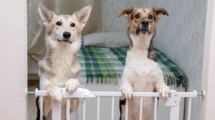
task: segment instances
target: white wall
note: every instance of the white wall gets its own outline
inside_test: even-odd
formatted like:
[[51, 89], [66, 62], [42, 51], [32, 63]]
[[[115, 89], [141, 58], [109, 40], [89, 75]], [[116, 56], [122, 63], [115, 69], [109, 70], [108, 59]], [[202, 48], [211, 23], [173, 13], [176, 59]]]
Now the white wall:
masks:
[[0, 116], [0, 120], [25, 120], [27, 117], [26, 112], [26, 108], [25, 89], [27, 86], [27, 42], [26, 31], [25, 26], [27, 26], [25, 15], [25, 0], [2, 0], [0, 6], [0, 17], [1, 15], [0, 24], [0, 57], [1, 55], [0, 62]]
[[[157, 29], [157, 34], [154, 40], [154, 46], [161, 50], [163, 52], [181, 68], [187, 76], [188, 80], [187, 91], [193, 91], [194, 89], [200, 92], [201, 88], [203, 58], [204, 42], [205, 26], [206, 16], [207, 0], [116, 0], [101, 0], [102, 16], [103, 32], [118, 31], [126, 31], [128, 26], [128, 22], [124, 17], [118, 18], [118, 11], [122, 10], [128, 7], [160, 7], [165, 8], [168, 12], [170, 16], [163, 16], [159, 21], [156, 27]], [[192, 100], [192, 110], [191, 120], [200, 120], [201, 103], [200, 98]]]
[[214, 10], [215, 5], [215, 1], [213, 0], [208, 0], [207, 15], [206, 27], [205, 34], [204, 54], [203, 69], [203, 79], [202, 86], [206, 91], [206, 95], [205, 99], [202, 100], [202, 106], [201, 111], [202, 113], [201, 120], [214, 120], [215, 116], [215, 101], [214, 103], [215, 98], [215, 94], [214, 90], [215, 82], [214, 77], [215, 79], [215, 63], [214, 65], [215, 57], [215, 8]]

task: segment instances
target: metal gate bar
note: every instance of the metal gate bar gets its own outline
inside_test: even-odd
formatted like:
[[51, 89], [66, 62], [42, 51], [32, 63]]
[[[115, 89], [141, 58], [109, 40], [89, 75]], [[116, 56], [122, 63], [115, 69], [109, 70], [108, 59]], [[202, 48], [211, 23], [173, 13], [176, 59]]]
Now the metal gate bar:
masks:
[[[114, 97], [118, 97], [122, 96], [122, 92], [110, 92], [94, 91], [90, 91], [86, 89], [80, 88], [79, 88], [75, 91], [72, 93], [68, 93], [64, 87], [62, 90], [62, 95], [66, 100], [67, 107], [66, 108], [66, 120], [70, 120], [70, 98], [83, 98], [83, 120], [85, 120], [86, 110], [86, 98], [95, 97], [97, 97], [97, 120], [99, 120], [100, 108], [100, 97], [112, 97], [112, 99], [111, 120], [114, 120]], [[171, 91], [171, 97], [166, 100], [165, 102], [165, 106], [170, 106], [170, 120], [178, 120], [179, 118], [179, 110], [180, 100], [183, 96], [189, 98], [188, 109], [188, 120], [190, 120], [191, 108], [191, 98], [196, 98], [197, 94], [195, 90], [192, 92], [179, 92], [172, 90]], [[132, 97], [140, 97], [140, 114], [139, 119], [142, 120], [142, 113], [143, 97], [154, 97], [154, 120], [156, 120], [157, 116], [157, 97], [159, 97], [159, 93], [157, 92], [134, 92]], [[61, 103], [52, 101], [52, 113], [53, 111], [52, 118], [54, 120], [60, 120], [61, 114]], [[42, 120], [43, 114], [43, 97], [48, 95], [45, 90], [37, 90], [36, 88], [35, 93], [35, 97], [40, 96], [40, 119]], [[128, 103], [126, 100], [125, 111], [125, 120], [128, 120]], [[198, 95], [205, 96], [205, 92], [203, 91], [202, 93], [198, 93]]]

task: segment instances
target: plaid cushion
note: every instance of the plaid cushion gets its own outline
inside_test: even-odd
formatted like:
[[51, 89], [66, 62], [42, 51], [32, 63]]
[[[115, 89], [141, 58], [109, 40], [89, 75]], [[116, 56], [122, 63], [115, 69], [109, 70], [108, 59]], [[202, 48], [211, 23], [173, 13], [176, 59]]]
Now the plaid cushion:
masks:
[[[80, 74], [81, 77], [87, 77], [86, 81], [87, 83], [96, 81], [97, 83], [101, 82], [102, 83], [113, 83], [117, 84], [118, 80], [117, 78], [121, 77], [124, 68], [126, 56], [127, 54], [128, 48], [106, 48], [86, 47], [81, 47], [77, 55], [78, 58], [82, 68]], [[175, 85], [178, 87], [182, 84], [183, 87], [187, 86], [186, 85], [186, 80], [184, 75], [181, 69], [163, 53], [157, 49], [155, 48], [156, 53], [159, 63], [164, 75], [164, 79], [167, 85]]]

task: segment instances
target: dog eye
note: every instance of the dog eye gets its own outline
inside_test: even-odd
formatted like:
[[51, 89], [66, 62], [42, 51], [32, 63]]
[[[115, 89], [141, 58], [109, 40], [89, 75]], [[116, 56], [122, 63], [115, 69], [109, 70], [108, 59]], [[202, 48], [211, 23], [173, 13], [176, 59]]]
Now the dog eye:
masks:
[[151, 15], [149, 15], [149, 19], [153, 19], [153, 16]]
[[73, 23], [72, 22], [71, 27], [75, 27], [75, 24]]
[[57, 22], [56, 25], [59, 26], [63, 23], [60, 22]]
[[137, 19], [140, 17], [139, 14], [136, 14], [135, 17]]

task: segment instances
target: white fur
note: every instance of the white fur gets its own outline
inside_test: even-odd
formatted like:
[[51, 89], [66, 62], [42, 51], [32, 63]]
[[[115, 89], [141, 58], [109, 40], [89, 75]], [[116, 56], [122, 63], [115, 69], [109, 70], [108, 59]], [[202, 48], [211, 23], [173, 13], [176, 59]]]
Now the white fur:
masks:
[[[45, 89], [47, 85], [52, 84], [57, 85], [63, 87], [66, 85], [67, 81], [67, 79], [63, 79], [63, 76], [66, 70], [67, 71], [69, 69], [67, 65], [71, 63], [74, 58], [72, 57], [77, 57], [70, 54], [75, 52], [79, 49], [80, 45], [80, 41], [76, 41], [71, 44], [66, 43], [68, 44], [63, 45], [60, 43], [56, 41], [53, 41], [52, 45], [56, 47], [53, 48], [55, 49], [53, 55], [54, 56], [56, 56], [55, 62], [56, 63], [52, 65], [57, 69], [54, 69], [55, 74], [56, 73], [57, 73], [55, 77], [51, 79], [46, 79], [46, 77], [41, 76], [40, 78], [42, 82], [41, 81], [40, 87], [41, 89]], [[46, 61], [44, 61], [47, 57], [48, 54], [43, 58], [44, 59], [39, 61], [39, 66], [43, 66], [48, 70], [53, 70], [47, 65]], [[80, 64], [75, 64], [74, 68], [70, 70], [77, 70], [81, 68]]]
[[[120, 87], [120, 91], [122, 92], [124, 96], [120, 98], [122, 99], [126, 98], [130, 100], [129, 103], [129, 110], [128, 119], [131, 120], [139, 120], [139, 114], [140, 98], [138, 97], [131, 97], [133, 94], [133, 92], [152, 92], [156, 91], [160, 92], [161, 96], [162, 100], [163, 99], [167, 98], [170, 91], [169, 87], [164, 83], [164, 79], [163, 74], [160, 68], [158, 63], [153, 61], [153, 60], [148, 59], [148, 46], [149, 46], [152, 35], [139, 33], [141, 34], [139, 35], [132, 35], [131, 33], [130, 37], [133, 43], [133, 47], [127, 52], [126, 64], [123, 72], [122, 79], [122, 83]], [[142, 120], [149, 120], [153, 119], [153, 99], [150, 97], [146, 97], [148, 98], [143, 98], [143, 113]], [[122, 120], [124, 120], [124, 112], [122, 112]]]
[[[62, 99], [62, 95], [60, 89], [61, 88], [66, 87], [67, 92], [72, 92], [76, 90], [79, 85], [79, 79], [78, 81], [79, 74], [81, 67], [77, 59], [76, 54], [80, 48], [81, 42], [81, 32], [87, 21], [89, 17], [91, 10], [90, 6], [85, 7], [71, 16], [69, 15], [55, 15], [55, 13], [49, 10], [42, 5], [38, 5], [38, 10], [42, 20], [47, 29], [46, 38], [47, 54], [43, 59], [39, 61], [39, 71], [38, 73], [40, 77], [40, 90], [46, 90], [50, 97], [45, 97], [44, 98], [43, 110], [46, 120], [51, 120], [51, 103], [50, 98], [55, 101], [62, 102], [62, 106], [61, 110], [62, 112], [61, 116], [61, 120], [65, 120], [66, 115], [65, 112], [66, 107], [66, 103], [65, 99]], [[70, 99], [71, 101], [70, 109], [74, 112], [77, 108], [80, 102], [80, 99]], [[63, 35], [64, 32], [68, 32], [72, 35], [68, 38], [64, 38]], [[75, 24], [75, 26], [71, 26], [71, 24]], [[59, 22], [62, 24], [55, 24]]]
[[78, 85], [79, 87], [79, 82], [75, 79], [71, 79], [67, 81], [66, 85], [66, 89], [68, 92], [72, 92], [77, 89]]
[[54, 100], [60, 102], [62, 101], [62, 96], [60, 88], [58, 86], [54, 86], [54, 89], [50, 90], [46, 90], [48, 95]]
[[[69, 69], [75, 72], [81, 68], [80, 64], [76, 64], [72, 67], [74, 68], [68, 68], [67, 64], [71, 63], [73, 59], [74, 56], [70, 54], [78, 50], [80, 45], [80, 41], [76, 41], [71, 44], [64, 44], [56, 42], [56, 43], [53, 41], [52, 45], [56, 47], [54, 51], [53, 56], [56, 56], [56, 60], [54, 65], [53, 65], [55, 69], [51, 69], [48, 65], [45, 60], [47, 58], [47, 54], [42, 60], [39, 61], [39, 66], [43, 66], [44, 67], [48, 70], [54, 71], [56, 73], [54, 78], [47, 78], [45, 74], [41, 74], [40, 77], [40, 89], [42, 90], [46, 90], [49, 96], [55, 101], [62, 102], [62, 111], [64, 110], [63, 106], [64, 105], [66, 101], [62, 98], [62, 94], [61, 93], [60, 88], [66, 87], [66, 88], [68, 92], [72, 92], [77, 89], [78, 85], [79, 87], [79, 82], [78, 78], [70, 79], [64, 79], [64, 73]], [[44, 115], [47, 116], [47, 120], [49, 120], [52, 118], [48, 116], [50, 116], [51, 104], [49, 103], [50, 104], [43, 107], [47, 107], [44, 110]], [[73, 113], [74, 112], [79, 104], [79, 101], [75, 102], [71, 102], [71, 109], [73, 109]], [[50, 90], [47, 90], [46, 87], [51, 84], [55, 85], [54, 89]], [[62, 116], [62, 120], [66, 117], [64, 116]], [[45, 99], [48, 101], [50, 101], [50, 99]], [[79, 100], [81, 99], [76, 99]]]

